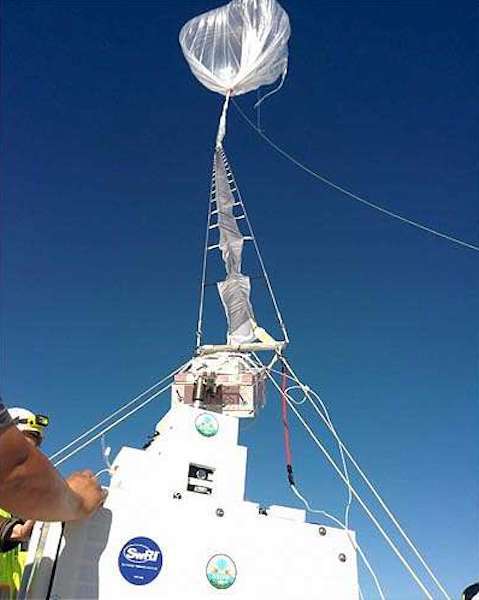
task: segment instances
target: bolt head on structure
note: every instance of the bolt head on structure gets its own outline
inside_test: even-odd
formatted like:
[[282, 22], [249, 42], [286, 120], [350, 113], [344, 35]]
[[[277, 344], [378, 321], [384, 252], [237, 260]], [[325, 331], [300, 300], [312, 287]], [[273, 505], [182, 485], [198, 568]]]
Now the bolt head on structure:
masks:
[[324, 536], [326, 535], [327, 531], [325, 527], [323, 526], [322, 526], [318, 528], [319, 535]]

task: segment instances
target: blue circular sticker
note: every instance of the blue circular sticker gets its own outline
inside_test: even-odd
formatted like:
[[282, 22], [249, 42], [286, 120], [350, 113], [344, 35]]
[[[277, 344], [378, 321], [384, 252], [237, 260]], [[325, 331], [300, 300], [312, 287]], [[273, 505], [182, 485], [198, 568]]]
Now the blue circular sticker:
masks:
[[130, 583], [137, 585], [145, 585], [152, 582], [158, 575], [161, 570], [163, 562], [162, 552], [159, 547], [152, 539], [145, 537], [135, 537], [127, 542], [121, 550], [118, 559], [118, 564], [121, 575]]

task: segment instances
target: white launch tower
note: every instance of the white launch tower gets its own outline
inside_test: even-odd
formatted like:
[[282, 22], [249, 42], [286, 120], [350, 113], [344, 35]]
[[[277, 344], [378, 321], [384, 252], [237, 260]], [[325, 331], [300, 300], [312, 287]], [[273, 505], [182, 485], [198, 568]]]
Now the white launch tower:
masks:
[[238, 444], [240, 417], [253, 417], [264, 401], [264, 373], [250, 364], [242, 354], [219, 354], [195, 359], [192, 366], [175, 377], [170, 410], [157, 425], [154, 438], [145, 450], [123, 446], [113, 463], [109, 494], [104, 506], [96, 515], [85, 521], [66, 525], [46, 524], [38, 528], [31, 545], [21, 598], [59, 600], [141, 600], [213, 600], [217, 599], [256, 600], [267, 598], [282, 600], [356, 600], [358, 596], [356, 555], [353, 544], [354, 532], [305, 522], [305, 511], [281, 506], [263, 506], [245, 499], [247, 448]]

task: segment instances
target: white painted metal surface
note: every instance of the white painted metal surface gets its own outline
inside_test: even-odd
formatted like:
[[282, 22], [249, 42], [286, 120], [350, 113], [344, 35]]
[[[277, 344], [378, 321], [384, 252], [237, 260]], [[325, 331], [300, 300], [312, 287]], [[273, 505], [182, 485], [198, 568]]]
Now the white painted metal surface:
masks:
[[[264, 513], [257, 504], [244, 500], [247, 448], [237, 445], [239, 419], [185, 406], [176, 406], [171, 409], [157, 427], [159, 434], [147, 450], [122, 448], [114, 463], [114, 473], [105, 507], [89, 521], [66, 525], [57, 557], [50, 557], [55, 567], [33, 579], [23, 598], [46, 598], [37, 594], [48, 582], [50, 600], [116, 599], [211, 600], [218, 598], [245, 600], [272, 598], [280, 600], [358, 600], [356, 557], [351, 542], [343, 530], [327, 527], [320, 532], [318, 525], [304, 523], [305, 511], [272, 506]], [[230, 585], [224, 590], [213, 586], [208, 577], [217, 585]], [[226, 555], [219, 561], [211, 558]]]

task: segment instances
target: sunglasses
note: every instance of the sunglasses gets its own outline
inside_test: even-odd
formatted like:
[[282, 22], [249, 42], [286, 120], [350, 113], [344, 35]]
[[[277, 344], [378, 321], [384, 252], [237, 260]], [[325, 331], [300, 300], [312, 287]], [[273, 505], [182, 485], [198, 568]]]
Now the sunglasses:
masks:
[[22, 424], [27, 425], [44, 427], [48, 426], [49, 422], [49, 418], [44, 415], [36, 415], [32, 418], [22, 418], [24, 419], [18, 417], [14, 419], [14, 424]]

